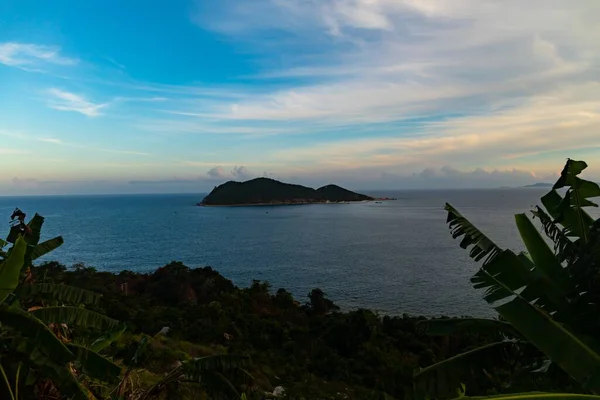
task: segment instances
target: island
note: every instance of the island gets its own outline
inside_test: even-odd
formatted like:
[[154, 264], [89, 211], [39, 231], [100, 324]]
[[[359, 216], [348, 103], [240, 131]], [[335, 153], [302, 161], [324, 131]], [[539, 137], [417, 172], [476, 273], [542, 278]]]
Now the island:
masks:
[[542, 182], [538, 182], [536, 183], [523, 186], [523, 188], [547, 188], [552, 187], [555, 185], [552, 183]]
[[270, 178], [261, 177], [243, 182], [229, 181], [214, 188], [198, 205], [205, 206], [230, 206], [253, 205], [286, 205], [328, 203], [342, 203], [375, 200], [372, 197], [350, 191], [339, 186], [331, 184], [315, 189], [295, 184], [284, 183]]

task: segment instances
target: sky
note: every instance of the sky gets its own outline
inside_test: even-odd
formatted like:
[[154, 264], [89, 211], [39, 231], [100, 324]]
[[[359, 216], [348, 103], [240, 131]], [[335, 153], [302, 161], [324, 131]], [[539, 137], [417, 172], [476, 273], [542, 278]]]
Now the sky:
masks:
[[119, 0], [53, 1], [3, 0], [0, 4], [0, 195], [204, 192], [225, 181], [263, 176], [313, 186], [335, 183], [355, 190], [516, 186], [554, 180], [567, 158], [588, 160], [587, 178], [600, 179], [600, 0], [271, 0], [127, 1]]

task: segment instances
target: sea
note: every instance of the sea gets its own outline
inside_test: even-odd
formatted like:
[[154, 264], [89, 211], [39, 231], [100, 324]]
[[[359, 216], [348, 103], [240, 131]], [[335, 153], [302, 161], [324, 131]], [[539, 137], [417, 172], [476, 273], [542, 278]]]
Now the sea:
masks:
[[196, 206], [204, 194], [0, 197], [0, 220], [6, 221], [7, 232], [9, 217], [16, 206], [31, 216], [36, 212], [44, 216], [43, 239], [59, 235], [64, 236], [64, 245], [41, 260], [57, 260], [68, 266], [79, 263], [104, 271], [118, 272], [125, 269], [147, 273], [172, 261], [180, 261], [190, 267], [210, 266], [239, 286], [247, 286], [254, 280], [269, 281], [273, 291], [283, 287], [304, 303], [311, 288], [320, 288], [342, 309], [368, 308], [382, 314], [393, 315], [462, 316], [489, 316], [492, 312], [482, 298], [482, 291], [473, 289], [469, 280], [479, 267], [452, 237], [446, 223], [445, 202], [450, 203], [499, 245], [517, 250], [523, 249], [514, 220], [514, 214], [529, 211], [547, 190], [538, 188], [521, 189], [392, 191], [372, 193], [377, 196], [390, 196], [398, 199], [379, 203], [323, 204], [286, 206], [206, 207]]

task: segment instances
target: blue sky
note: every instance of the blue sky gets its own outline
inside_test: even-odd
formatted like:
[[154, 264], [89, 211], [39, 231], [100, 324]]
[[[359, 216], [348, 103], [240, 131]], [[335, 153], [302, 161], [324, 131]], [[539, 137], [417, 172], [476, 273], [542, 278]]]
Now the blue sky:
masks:
[[588, 177], [600, 179], [600, 92], [599, 0], [521, 0], [218, 0], [190, 1], [48, 1], [4, 0], [0, 7], [0, 195], [35, 194], [203, 192], [224, 181], [266, 176], [315, 186], [333, 182], [355, 189], [376, 189], [513, 186], [554, 179], [567, 157], [585, 159], [590, 165]]

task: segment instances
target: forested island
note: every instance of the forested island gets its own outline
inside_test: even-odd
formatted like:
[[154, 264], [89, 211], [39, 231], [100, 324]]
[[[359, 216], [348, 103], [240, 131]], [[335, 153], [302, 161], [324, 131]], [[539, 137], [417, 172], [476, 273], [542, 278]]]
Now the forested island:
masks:
[[354, 192], [332, 184], [315, 189], [295, 184], [284, 183], [273, 179], [262, 177], [243, 182], [230, 181], [215, 187], [198, 205], [209, 206], [262, 205], [281, 205], [348, 202], [367, 201], [375, 200], [372, 197]]

